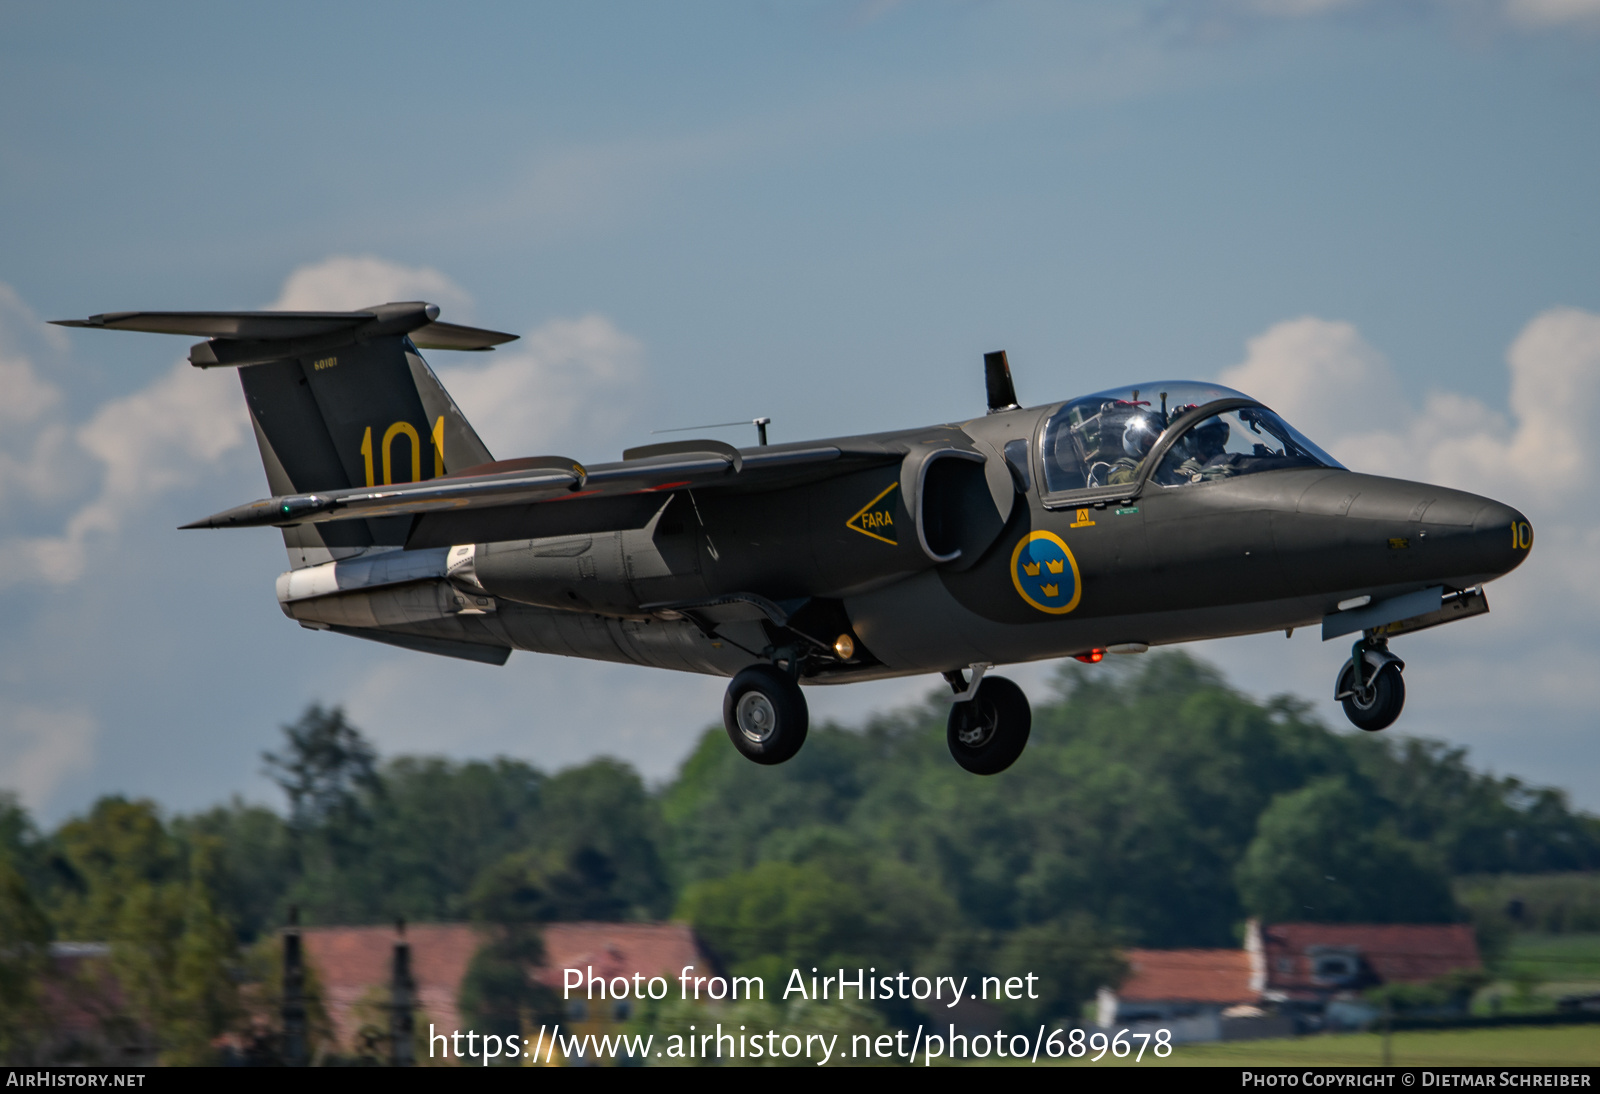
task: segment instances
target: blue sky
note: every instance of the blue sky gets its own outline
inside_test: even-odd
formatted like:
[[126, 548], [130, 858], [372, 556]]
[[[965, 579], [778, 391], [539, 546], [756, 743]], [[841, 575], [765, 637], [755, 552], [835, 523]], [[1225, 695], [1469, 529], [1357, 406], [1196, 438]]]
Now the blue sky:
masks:
[[[775, 440], [957, 419], [981, 410], [980, 353], [1007, 347], [1026, 403], [1157, 377], [1224, 377], [1264, 398], [1352, 466], [1470, 488], [1524, 508], [1541, 535], [1529, 564], [1490, 589], [1491, 617], [1406, 640], [1411, 703], [1398, 729], [1461, 743], [1483, 767], [1562, 787], [1600, 808], [1600, 751], [1594, 747], [1600, 601], [1600, 218], [1600, 0], [1193, 0], [1187, 3], [948, 3], [138, 6], [0, 6], [0, 573], [0, 780], [51, 821], [110, 791], [149, 796], [185, 810], [238, 794], [270, 801], [257, 756], [308, 701], [343, 702], [383, 749], [479, 756], [505, 751], [551, 768], [609, 752], [665, 778], [721, 704], [718, 681], [520, 654], [496, 671], [304, 632], [279, 614], [270, 589], [284, 558], [274, 533], [176, 533], [175, 525], [264, 492], [234, 377], [182, 369], [182, 340], [45, 329], [39, 321], [120, 309], [351, 305], [423, 296], [459, 318], [527, 336], [491, 361], [432, 358], [498, 456], [553, 452], [602, 461], [659, 428], [771, 414]], [[1252, 693], [1298, 692], [1339, 725], [1329, 693], [1340, 650], [1280, 634], [1199, 648]], [[813, 691], [814, 710], [844, 718], [921, 697], [933, 680]], [[1038, 693], [1048, 665], [1014, 673]]]

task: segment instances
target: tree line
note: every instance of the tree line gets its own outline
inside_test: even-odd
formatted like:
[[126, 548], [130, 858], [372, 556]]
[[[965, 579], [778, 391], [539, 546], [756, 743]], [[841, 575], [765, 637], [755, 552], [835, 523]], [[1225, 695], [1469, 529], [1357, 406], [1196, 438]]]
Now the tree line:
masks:
[[108, 941], [129, 1019], [157, 1032], [166, 1059], [204, 1061], [217, 1034], [240, 1020], [246, 993], [291, 905], [306, 925], [477, 920], [493, 938], [463, 986], [467, 1008], [501, 1025], [542, 1004], [517, 970], [539, 956], [537, 924], [559, 920], [690, 920], [729, 972], [779, 981], [794, 966], [872, 967], [953, 975], [1040, 974], [1049, 989], [1018, 1017], [1071, 1016], [1099, 984], [1116, 978], [1120, 947], [1237, 946], [1244, 919], [1435, 923], [1465, 918], [1451, 887], [1460, 875], [1552, 873], [1600, 868], [1600, 819], [1573, 809], [1561, 792], [1472, 771], [1461, 748], [1398, 736], [1333, 732], [1297, 698], [1258, 702], [1231, 689], [1216, 670], [1179, 652], [1114, 665], [1063, 667], [1036, 712], [1029, 750], [1010, 772], [980, 780], [954, 767], [943, 746], [946, 704], [937, 699], [854, 726], [818, 725], [795, 760], [773, 768], [748, 764], [711, 728], [668, 784], [650, 788], [628, 764], [607, 758], [552, 774], [512, 758], [464, 762], [417, 756], [382, 758], [339, 708], [310, 707], [263, 763], [285, 795], [281, 811], [237, 799], [194, 814], [168, 814], [154, 802], [110, 796], [46, 833], [10, 798], [0, 809], [0, 1053], [21, 1058], [49, 941]]

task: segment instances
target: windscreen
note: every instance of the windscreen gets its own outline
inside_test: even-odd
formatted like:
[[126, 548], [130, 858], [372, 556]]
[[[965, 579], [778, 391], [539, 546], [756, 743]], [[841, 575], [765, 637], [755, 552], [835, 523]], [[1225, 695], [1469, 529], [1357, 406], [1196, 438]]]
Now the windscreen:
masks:
[[1164, 456], [1152, 479], [1161, 486], [1182, 486], [1278, 469], [1342, 466], [1272, 412], [1260, 406], [1232, 409], [1203, 419], [1187, 427]]
[[[1170, 424], [1188, 411], [1220, 399], [1249, 397], [1220, 385], [1171, 380], [1102, 392], [1066, 403], [1049, 418], [1041, 435], [1045, 493], [1134, 484], [1141, 478], [1147, 457]], [[1223, 412], [1188, 429], [1157, 472], [1156, 480], [1166, 486], [1284, 467], [1341, 465], [1265, 408], [1255, 407]], [[1209, 432], [1195, 433], [1201, 426], [1210, 426]], [[1220, 449], [1213, 451], [1224, 432]]]

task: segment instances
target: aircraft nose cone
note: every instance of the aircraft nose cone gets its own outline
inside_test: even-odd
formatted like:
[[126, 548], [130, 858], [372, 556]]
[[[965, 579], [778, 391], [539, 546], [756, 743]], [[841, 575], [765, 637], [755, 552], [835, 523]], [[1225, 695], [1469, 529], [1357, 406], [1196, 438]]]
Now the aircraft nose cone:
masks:
[[1517, 567], [1526, 559], [1532, 547], [1533, 533], [1531, 522], [1519, 511], [1502, 503], [1490, 501], [1480, 507], [1474, 516], [1472, 537], [1475, 549], [1480, 555], [1484, 569], [1503, 574]]

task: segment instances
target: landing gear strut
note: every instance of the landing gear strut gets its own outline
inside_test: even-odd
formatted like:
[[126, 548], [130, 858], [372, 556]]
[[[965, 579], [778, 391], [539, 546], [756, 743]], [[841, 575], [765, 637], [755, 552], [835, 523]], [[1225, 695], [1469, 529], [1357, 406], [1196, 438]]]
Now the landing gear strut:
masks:
[[1405, 689], [1402, 676], [1404, 662], [1388, 651], [1386, 638], [1372, 636], [1369, 632], [1354, 644], [1351, 657], [1341, 669], [1337, 681], [1335, 698], [1341, 702], [1348, 720], [1357, 727], [1368, 732], [1380, 731], [1391, 725], [1400, 715], [1405, 699]]
[[[947, 743], [953, 757], [960, 766], [973, 774], [990, 775], [1003, 771], [1018, 759], [1026, 746], [1031, 730], [1031, 710], [1026, 696], [1016, 684], [1003, 677], [983, 676], [975, 688], [963, 686], [957, 694], [971, 693], [970, 697], [954, 701], [948, 719]], [[958, 681], [965, 685], [959, 673], [946, 674], [954, 688]]]
[[808, 730], [808, 708], [800, 687], [790, 674], [771, 664], [756, 664], [741, 670], [731, 681], [724, 698], [723, 709], [725, 728], [736, 749], [748, 759], [763, 765], [775, 765], [791, 759], [804, 743]]

